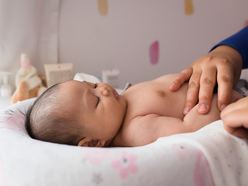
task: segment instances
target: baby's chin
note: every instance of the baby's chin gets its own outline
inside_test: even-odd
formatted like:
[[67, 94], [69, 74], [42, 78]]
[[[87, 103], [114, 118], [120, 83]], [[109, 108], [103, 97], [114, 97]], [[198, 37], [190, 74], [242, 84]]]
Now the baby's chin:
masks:
[[119, 95], [119, 102], [124, 112], [125, 115], [127, 108], [127, 100], [121, 95]]

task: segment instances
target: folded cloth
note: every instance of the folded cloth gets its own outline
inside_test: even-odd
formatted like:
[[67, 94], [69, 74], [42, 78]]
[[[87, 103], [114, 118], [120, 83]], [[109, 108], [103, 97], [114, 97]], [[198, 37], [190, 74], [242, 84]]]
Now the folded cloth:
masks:
[[243, 95], [245, 98], [248, 94], [248, 83], [246, 79], [240, 79], [238, 82], [238, 83], [235, 89], [237, 91]]
[[95, 76], [84, 73], [78, 73], [74, 76], [74, 80], [81, 81], [85, 81], [93, 83], [100, 83], [101, 81], [96, 77]]
[[124, 92], [126, 90], [132, 86], [132, 84], [131, 83], [127, 83], [125, 87], [120, 93], [120, 94]]
[[[100, 83], [101, 81], [95, 76], [84, 73], [78, 73], [74, 76], [74, 80], [81, 81], [85, 81], [93, 83]], [[123, 93], [126, 90], [133, 85], [129, 84], [131, 83], [127, 83], [124, 89], [116, 89], [119, 94]]]

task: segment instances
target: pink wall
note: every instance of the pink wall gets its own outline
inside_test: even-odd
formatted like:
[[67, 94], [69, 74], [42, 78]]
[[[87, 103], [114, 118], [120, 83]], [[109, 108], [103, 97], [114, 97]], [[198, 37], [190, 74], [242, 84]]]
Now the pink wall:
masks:
[[192, 63], [200, 56], [207, 53], [210, 48], [219, 41], [243, 28], [248, 18], [248, 1], [228, 1], [222, 0], [218, 1], [212, 0], [205, 1], [187, 0], [183, 1], [147, 0], [108, 0], [88, 1], [74, 0], [72, 1], [62, 1], [60, 15], [59, 38], [60, 62], [64, 63], [71, 62], [74, 64], [74, 71], [89, 73], [100, 77], [103, 69], [119, 68], [120, 72], [120, 87], [124, 86], [126, 82], [138, 83], [138, 82], [152, 79], [164, 74], [173, 73], [177, 73]]

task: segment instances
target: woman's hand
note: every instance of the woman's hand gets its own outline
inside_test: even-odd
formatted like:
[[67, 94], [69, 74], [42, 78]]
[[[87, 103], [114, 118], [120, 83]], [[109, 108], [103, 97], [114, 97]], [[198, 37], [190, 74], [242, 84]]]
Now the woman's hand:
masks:
[[237, 83], [240, 76], [241, 71], [242, 67], [242, 58], [240, 54], [233, 48], [229, 46], [225, 45], [221, 45], [216, 48], [209, 53], [203, 56], [197, 60], [189, 67], [183, 70], [179, 75], [173, 82], [169, 90], [175, 91], [179, 89], [181, 85], [187, 81], [189, 81], [189, 84], [184, 112], [185, 115], [195, 106], [199, 99], [199, 103], [198, 112], [201, 114], [205, 114], [209, 111], [214, 88], [217, 81], [218, 85], [218, 107], [220, 111], [224, 109], [230, 102], [231, 97], [232, 89]]
[[236, 102], [229, 105], [221, 112], [221, 118], [223, 122], [224, 126], [224, 127], [229, 133], [239, 137], [245, 138], [248, 137], [248, 97], [240, 99]]

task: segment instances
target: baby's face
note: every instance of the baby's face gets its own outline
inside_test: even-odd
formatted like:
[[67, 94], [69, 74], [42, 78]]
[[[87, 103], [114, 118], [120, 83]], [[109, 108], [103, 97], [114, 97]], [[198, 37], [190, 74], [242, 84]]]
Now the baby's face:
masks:
[[82, 128], [86, 129], [88, 136], [82, 136], [85, 137], [89, 137], [95, 140], [101, 140], [104, 142], [104, 146], [108, 146], [111, 142], [118, 132], [123, 122], [126, 111], [126, 101], [124, 97], [116, 92], [114, 88], [107, 84], [103, 83], [94, 84], [89, 82], [69, 81], [62, 84], [62, 91], [64, 102], [70, 104], [67, 109], [75, 109], [75, 116], [79, 122]]

